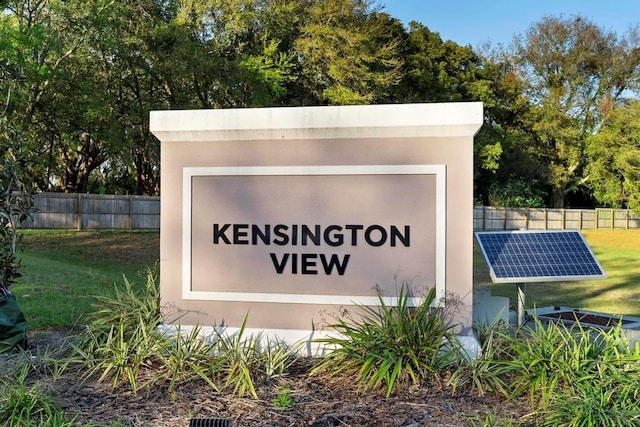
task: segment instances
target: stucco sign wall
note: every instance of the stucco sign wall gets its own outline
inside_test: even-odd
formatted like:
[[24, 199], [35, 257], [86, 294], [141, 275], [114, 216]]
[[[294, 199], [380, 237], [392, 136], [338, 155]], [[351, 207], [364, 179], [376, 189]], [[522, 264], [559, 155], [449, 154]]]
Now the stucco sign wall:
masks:
[[482, 122], [482, 105], [477, 103], [276, 108], [262, 109], [151, 112], [151, 131], [161, 140], [161, 296], [164, 304], [173, 305], [188, 312], [179, 322], [207, 326], [239, 327], [248, 313], [248, 328], [300, 338], [320, 329], [327, 316], [356, 304], [377, 305], [380, 290], [392, 304], [400, 283], [408, 281], [416, 288], [435, 287], [440, 300], [454, 296], [460, 306], [457, 318], [462, 335], [471, 333], [472, 255], [472, 216], [473, 136]]

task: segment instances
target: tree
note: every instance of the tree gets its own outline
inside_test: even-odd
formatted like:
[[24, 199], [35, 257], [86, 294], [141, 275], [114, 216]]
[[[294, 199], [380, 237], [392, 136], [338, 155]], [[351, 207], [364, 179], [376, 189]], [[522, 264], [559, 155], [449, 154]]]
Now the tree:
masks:
[[336, 105], [377, 103], [387, 99], [391, 88], [399, 82], [401, 77], [401, 61], [399, 55], [400, 41], [395, 35], [402, 31], [401, 23], [385, 14], [372, 11], [369, 0], [312, 0], [308, 9], [309, 19], [301, 27], [301, 33], [294, 46], [301, 59], [302, 77], [305, 90], [312, 96], [316, 103]]
[[[497, 203], [504, 205], [510, 203], [504, 199], [516, 200], [518, 191], [527, 200], [537, 203], [542, 194], [546, 193], [544, 182], [544, 174], [545, 166], [537, 155], [533, 142], [534, 136], [524, 119], [529, 116], [531, 106], [525, 92], [525, 82], [520, 79], [508, 57], [501, 52], [491, 52], [485, 56], [481, 68], [486, 84], [485, 95], [480, 98], [483, 102], [485, 119], [482, 127], [474, 139], [475, 174], [474, 179], [476, 200], [491, 204]], [[525, 203], [531, 207], [532, 203]], [[496, 197], [497, 193], [503, 196]]]
[[601, 107], [605, 104], [616, 105], [630, 91], [637, 90], [640, 76], [640, 42], [635, 31], [631, 31], [622, 39], [579, 16], [567, 18], [546, 17], [532, 26], [525, 35], [514, 40], [512, 61], [516, 67], [519, 78], [526, 82], [526, 93], [532, 106], [524, 122], [533, 136], [537, 155], [546, 167], [544, 172], [552, 190], [551, 206], [563, 208], [568, 194], [584, 188], [583, 172], [587, 161], [585, 150], [587, 137], [597, 131], [602, 122]]
[[609, 112], [599, 132], [588, 139], [588, 153], [590, 161], [586, 169], [588, 181], [593, 189], [595, 198], [605, 206], [616, 208], [630, 208], [640, 213], [640, 101], [634, 100], [619, 106]]
[[470, 46], [461, 46], [452, 41], [443, 41], [438, 33], [432, 32], [425, 26], [416, 22], [411, 22], [402, 48], [403, 64], [403, 79], [396, 92], [397, 99], [402, 103], [421, 102], [478, 101], [483, 95], [481, 87], [484, 79], [482, 75], [482, 59], [474, 53]]
[[178, 11], [177, 23], [185, 27], [196, 49], [187, 60], [190, 68], [188, 75], [192, 80], [199, 100], [203, 108], [228, 108], [268, 106], [280, 104], [280, 100], [287, 92], [286, 86], [295, 79], [294, 70], [297, 64], [297, 58], [290, 49], [298, 27], [298, 23], [306, 2], [291, 0], [191, 0], [183, 3]]
[[113, 146], [110, 136], [115, 122], [110, 114], [107, 70], [95, 65], [101, 64], [99, 43], [111, 34], [105, 30], [114, 4], [113, 0], [24, 0], [9, 2], [0, 19], [4, 37], [0, 45], [1, 53], [16, 70], [16, 77], [10, 81], [15, 95], [10, 108], [12, 114], [7, 126], [26, 149], [33, 161], [31, 173], [40, 189], [62, 188], [66, 191], [87, 192], [89, 174], [109, 158]]

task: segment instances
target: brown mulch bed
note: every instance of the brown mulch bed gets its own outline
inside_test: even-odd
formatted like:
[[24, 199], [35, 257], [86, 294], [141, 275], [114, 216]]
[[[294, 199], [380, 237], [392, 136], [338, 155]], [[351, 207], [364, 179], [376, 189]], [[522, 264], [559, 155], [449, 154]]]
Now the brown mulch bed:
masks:
[[[172, 390], [160, 385], [134, 394], [126, 386], [112, 391], [109, 381], [99, 382], [95, 379], [83, 380], [80, 371], [69, 369], [54, 381], [47, 376], [35, 379], [57, 397], [66, 414], [76, 417], [76, 425], [109, 426], [189, 426], [191, 419], [205, 419], [203, 426], [223, 425], [221, 420], [229, 420], [229, 426], [435, 426], [482, 426], [487, 414], [494, 414], [497, 420], [518, 420], [529, 411], [524, 401], [506, 401], [495, 396], [479, 396], [473, 393], [458, 393], [454, 395], [437, 387], [406, 390], [387, 398], [379, 391], [364, 393], [358, 391], [352, 381], [334, 380], [308, 375], [311, 359], [303, 358], [293, 366], [288, 375], [271, 384], [258, 386], [257, 393], [260, 399], [240, 398], [225, 392], [216, 392], [200, 381], [181, 385]], [[45, 347], [62, 348], [69, 331], [39, 331], [31, 337], [30, 344], [33, 355]], [[283, 384], [289, 387], [294, 403], [293, 408], [276, 408], [272, 402]]]

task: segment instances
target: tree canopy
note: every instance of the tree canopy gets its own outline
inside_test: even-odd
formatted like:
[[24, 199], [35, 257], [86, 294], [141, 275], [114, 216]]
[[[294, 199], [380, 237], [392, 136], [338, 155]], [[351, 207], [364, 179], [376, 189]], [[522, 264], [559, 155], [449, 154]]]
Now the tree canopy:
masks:
[[603, 109], [620, 102], [625, 93], [637, 85], [640, 73], [638, 40], [622, 39], [579, 16], [567, 18], [546, 17], [532, 26], [523, 38], [516, 39], [513, 55], [516, 70], [523, 81], [530, 106], [527, 124], [533, 135], [537, 154], [545, 170], [544, 175], [551, 189], [551, 206], [564, 207], [567, 193], [579, 190], [585, 179], [583, 172], [586, 165], [586, 139], [599, 129], [603, 119]]
[[640, 37], [636, 28], [620, 35], [604, 29], [583, 17], [546, 17], [532, 24], [527, 33], [515, 37], [512, 46], [482, 53], [445, 39], [422, 23], [413, 22], [405, 26], [370, 0], [10, 0], [0, 3], [0, 93], [2, 97], [0, 139], [22, 158], [30, 184], [40, 191], [95, 192], [139, 194], [160, 194], [159, 144], [147, 129], [150, 110], [390, 103], [483, 101], [486, 121], [475, 139], [475, 189], [478, 202], [497, 204], [639, 207], [637, 126], [640, 83]]
[[589, 160], [586, 170], [588, 179], [596, 199], [604, 205], [617, 208], [626, 207], [640, 212], [640, 100], [633, 100], [628, 103], [615, 107], [604, 117], [604, 121], [600, 130], [588, 138], [587, 152]]

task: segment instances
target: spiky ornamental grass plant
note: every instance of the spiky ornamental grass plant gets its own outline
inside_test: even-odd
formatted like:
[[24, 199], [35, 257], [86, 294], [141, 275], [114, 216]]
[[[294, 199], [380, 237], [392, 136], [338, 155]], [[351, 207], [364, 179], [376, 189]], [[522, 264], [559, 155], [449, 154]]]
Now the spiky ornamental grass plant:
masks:
[[412, 293], [407, 284], [402, 284], [398, 293], [397, 304], [392, 306], [386, 304], [384, 299], [379, 292], [379, 307], [359, 306], [360, 312], [357, 317], [338, 318], [336, 322], [328, 327], [337, 333], [336, 337], [323, 338], [315, 341], [334, 349], [312, 369], [312, 374], [326, 374], [332, 376], [340, 374], [356, 376], [359, 387], [364, 391], [385, 386], [387, 398], [400, 385], [410, 383], [416, 386], [435, 378], [445, 369], [458, 363], [462, 357], [460, 345], [452, 331], [453, 326], [447, 324], [441, 309], [433, 307], [436, 296], [435, 289], [430, 289], [421, 304], [415, 308], [409, 304]]
[[212, 356], [215, 351], [215, 344], [210, 343], [202, 334], [200, 326], [194, 326], [189, 333], [178, 328], [176, 332], [169, 337], [162, 335], [160, 337], [162, 347], [157, 357], [160, 362], [152, 383], [161, 380], [165, 380], [169, 382], [168, 388], [171, 392], [178, 383], [185, 383], [197, 379], [203, 380], [217, 392], [218, 387], [214, 381], [214, 374], [220, 370], [220, 361]]
[[[559, 343], [563, 348], [553, 353], [531, 353], [528, 346], [523, 349], [534, 357], [527, 359], [531, 362], [542, 362], [539, 366], [558, 370], [545, 372], [543, 368], [535, 367], [524, 371], [521, 376], [517, 376], [515, 393], [528, 388], [531, 394], [534, 387], [539, 387], [539, 400], [533, 404], [534, 410], [533, 415], [543, 420], [542, 425], [549, 426], [585, 427], [590, 426], [640, 426], [640, 345], [630, 346], [622, 331], [621, 322], [611, 330], [583, 328], [578, 322], [574, 330], [561, 323], [552, 323], [546, 328], [550, 331], [544, 335], [560, 336]], [[516, 354], [522, 357], [521, 347], [516, 346]]]
[[[175, 329], [158, 329], [165, 318], [161, 312], [158, 283], [150, 270], [145, 288], [142, 293], [136, 293], [130, 282], [125, 278], [123, 287], [116, 287], [115, 297], [97, 297], [97, 310], [91, 317], [77, 344], [72, 344], [74, 354], [67, 363], [85, 366], [85, 378], [99, 374], [99, 380], [111, 379], [113, 389], [123, 382], [128, 384], [134, 392], [160, 382], [167, 384], [170, 391], [178, 384], [201, 379], [215, 390], [228, 389], [234, 394], [242, 396], [248, 394], [258, 399], [254, 384], [260, 379], [267, 382], [283, 374], [294, 358], [295, 350], [278, 340], [263, 340], [258, 336], [245, 334], [246, 317], [238, 333], [228, 335], [215, 328], [213, 337], [205, 337], [198, 325], [187, 331], [179, 326]], [[139, 378], [146, 378], [142, 385]]]
[[74, 425], [73, 419], [68, 419], [55, 399], [44, 387], [38, 383], [27, 385], [27, 378], [30, 372], [30, 367], [26, 364], [13, 374], [0, 379], [0, 424], [4, 426], [15, 426], [26, 427], [33, 426], [70, 427]]
[[240, 396], [248, 394], [254, 398], [258, 398], [255, 386], [258, 382], [268, 383], [284, 374], [296, 358], [296, 348], [288, 345], [284, 341], [253, 334], [245, 335], [248, 316], [245, 316], [243, 323], [237, 332], [229, 334], [221, 329], [215, 329], [215, 348], [214, 353], [217, 359], [218, 370], [217, 374], [222, 381], [224, 389], [231, 390], [233, 394]]
[[122, 380], [127, 380], [133, 391], [137, 391], [139, 385], [137, 380], [140, 369], [156, 362], [162, 350], [166, 337], [157, 330], [162, 318], [160, 307], [159, 291], [154, 275], [149, 271], [145, 288], [143, 294], [137, 294], [128, 280], [124, 277], [124, 289], [116, 289], [115, 298], [98, 297], [96, 305], [98, 309], [88, 320], [87, 326], [81, 335], [78, 344], [73, 346], [79, 362], [87, 366], [86, 377], [100, 372], [100, 380], [111, 378], [113, 388]]
[[481, 344], [480, 357], [465, 361], [458, 366], [448, 381], [448, 385], [452, 386], [454, 392], [461, 390], [474, 390], [482, 397], [489, 392], [495, 392], [505, 396], [510, 395], [510, 386], [507, 382], [507, 374], [511, 372], [511, 367], [494, 363], [497, 361], [512, 360], [512, 353], [508, 337], [509, 329], [508, 325], [496, 318], [493, 322], [486, 324], [474, 322], [474, 331]]
[[[549, 426], [589, 427], [594, 426], [640, 426], [640, 345], [630, 346], [623, 334], [620, 323], [612, 329], [593, 329], [582, 327], [578, 322], [572, 328], [561, 322], [554, 322], [544, 325], [536, 318], [534, 326], [516, 332], [496, 330], [483, 348], [482, 358], [472, 362], [472, 380], [466, 382], [480, 392], [492, 390], [511, 398], [528, 394], [532, 411], [528, 417], [535, 419], [536, 425]], [[469, 376], [459, 376], [457, 371], [453, 378], [458, 381]]]

